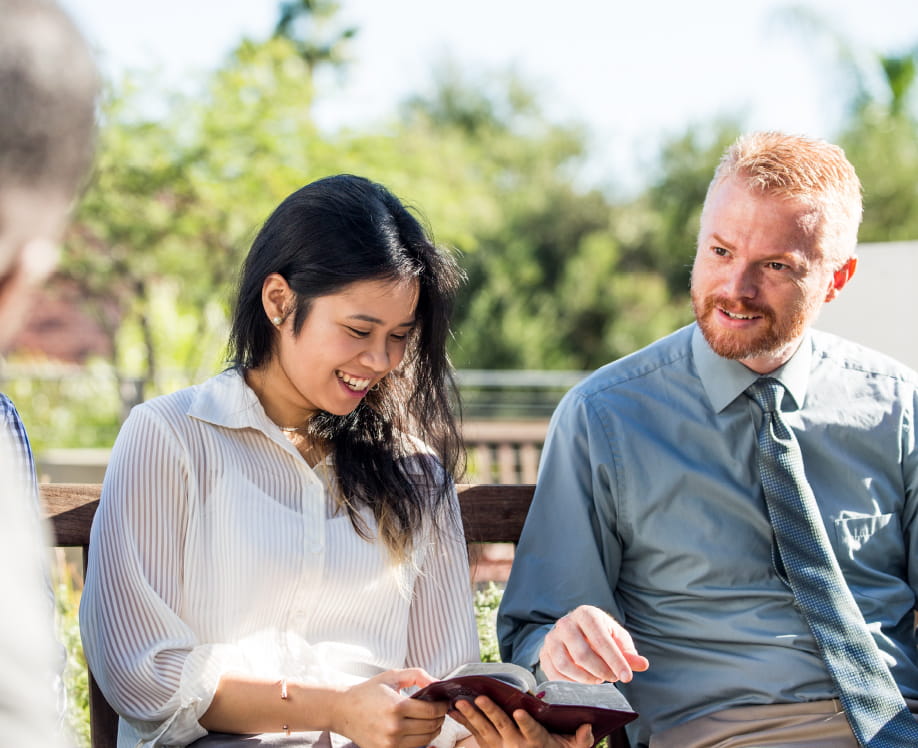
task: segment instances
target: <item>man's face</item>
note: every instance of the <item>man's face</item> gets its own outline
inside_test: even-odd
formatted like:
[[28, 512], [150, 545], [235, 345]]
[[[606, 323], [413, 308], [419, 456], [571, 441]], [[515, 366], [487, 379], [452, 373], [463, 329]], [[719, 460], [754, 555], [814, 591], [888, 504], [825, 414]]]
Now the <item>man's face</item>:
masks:
[[738, 178], [729, 178], [716, 186], [709, 197], [702, 218], [697, 251], [692, 272], [691, 292], [693, 308], [701, 330], [712, 349], [722, 357], [738, 360], [751, 369], [762, 374], [775, 370], [793, 356], [806, 329], [815, 319], [824, 302], [830, 299], [845, 282], [826, 265], [813, 237], [811, 210], [798, 202], [750, 191]]

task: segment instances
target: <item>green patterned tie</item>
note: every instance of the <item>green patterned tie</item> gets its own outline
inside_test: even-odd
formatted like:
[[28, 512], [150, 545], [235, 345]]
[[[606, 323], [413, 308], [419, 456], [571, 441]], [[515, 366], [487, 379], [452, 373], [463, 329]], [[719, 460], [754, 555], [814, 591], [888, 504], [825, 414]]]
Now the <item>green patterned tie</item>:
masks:
[[774, 378], [760, 378], [746, 392], [764, 411], [758, 434], [758, 461], [766, 504], [788, 583], [821, 651], [826, 666], [836, 686], [849, 723], [860, 745], [872, 748], [915, 748], [918, 744], [918, 724], [910, 713], [847, 585], [831, 548], [815, 498], [805, 476], [802, 457], [796, 437], [781, 417], [780, 402], [785, 388]]

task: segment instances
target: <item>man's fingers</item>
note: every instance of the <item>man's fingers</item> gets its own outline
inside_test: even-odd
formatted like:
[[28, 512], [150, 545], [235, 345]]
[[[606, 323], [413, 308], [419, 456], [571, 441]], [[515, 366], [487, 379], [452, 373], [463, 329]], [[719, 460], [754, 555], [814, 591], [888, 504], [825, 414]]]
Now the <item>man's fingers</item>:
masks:
[[617, 680], [626, 662], [609, 635], [607, 634], [604, 641], [597, 629], [592, 634], [588, 634], [579, 618], [569, 614], [561, 618], [546, 638], [546, 642], [549, 646], [548, 653], [553, 666], [567, 679], [590, 683]]
[[625, 657], [632, 670], [635, 672], [643, 672], [649, 669], [650, 665], [649, 661], [647, 658], [635, 653], [625, 653]]
[[632, 671], [644, 671], [650, 666], [647, 659], [638, 654], [632, 638], [626, 629], [609, 616], [593, 608], [581, 617], [580, 625], [586, 639], [594, 650], [610, 665], [618, 679], [626, 682], [631, 680]]
[[602, 662], [598, 657], [593, 658], [592, 666], [593, 670], [585, 669], [582, 664], [590, 668], [590, 663], [579, 663], [561, 640], [551, 641], [546, 640], [546, 644], [543, 648], [541, 655], [541, 666], [548, 678], [554, 680], [567, 680], [584, 683], [600, 683], [606, 680], [607, 676], [596, 674], [595, 670], [606, 672]]
[[592, 641], [594, 637], [598, 640], [607, 642], [611, 640], [617, 645], [617, 649], [629, 663], [636, 665], [635, 670], [646, 670], [649, 664], [647, 659], [637, 653], [637, 649], [629, 632], [616, 621], [605, 613], [585, 617], [582, 627], [588, 639]]
[[549, 677], [592, 683], [607, 681], [630, 681], [634, 671], [644, 671], [650, 666], [647, 659], [638, 654], [630, 634], [607, 614], [599, 609], [591, 606], [581, 606], [559, 620], [546, 637], [540, 659], [543, 669]]

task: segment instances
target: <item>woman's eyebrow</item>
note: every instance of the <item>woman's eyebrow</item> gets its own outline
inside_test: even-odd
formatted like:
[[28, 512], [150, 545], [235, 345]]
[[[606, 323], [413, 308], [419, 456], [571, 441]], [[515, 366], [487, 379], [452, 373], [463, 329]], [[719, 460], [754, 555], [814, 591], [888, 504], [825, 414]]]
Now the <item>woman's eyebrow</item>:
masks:
[[[355, 314], [348, 317], [352, 319], [380, 325], [384, 324], [383, 320], [366, 314]], [[417, 320], [413, 318], [397, 325], [397, 327], [410, 326], [414, 326]]]

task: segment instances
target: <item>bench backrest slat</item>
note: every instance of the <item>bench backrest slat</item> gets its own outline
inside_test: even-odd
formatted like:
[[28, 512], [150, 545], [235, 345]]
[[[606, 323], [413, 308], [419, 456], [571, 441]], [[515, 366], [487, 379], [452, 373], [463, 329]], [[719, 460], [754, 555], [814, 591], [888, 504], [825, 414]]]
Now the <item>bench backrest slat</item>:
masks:
[[[532, 496], [534, 486], [530, 484], [460, 484], [458, 489], [465, 533], [468, 542], [517, 542]], [[63, 484], [45, 483], [40, 487], [46, 515], [51, 522], [56, 546], [88, 546], [91, 523], [97, 507], [101, 488], [100, 484]]]

